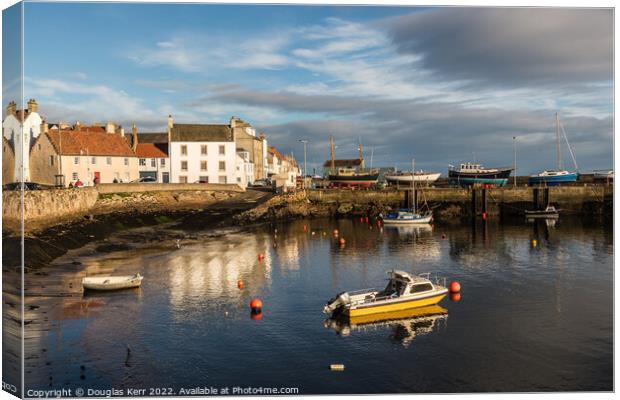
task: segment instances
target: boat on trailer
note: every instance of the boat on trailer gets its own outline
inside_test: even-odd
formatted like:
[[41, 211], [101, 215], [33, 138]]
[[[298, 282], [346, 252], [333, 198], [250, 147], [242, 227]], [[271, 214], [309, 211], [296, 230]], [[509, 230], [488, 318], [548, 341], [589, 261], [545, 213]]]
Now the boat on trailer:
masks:
[[528, 183], [533, 186], [538, 185], [555, 186], [559, 184], [577, 182], [580, 173], [567, 171], [562, 168], [561, 145], [561, 138], [560, 129], [562, 132], [574, 165], [575, 171], [579, 171], [574, 153], [569, 143], [563, 127], [560, 121], [558, 113], [556, 113], [556, 160], [557, 166], [556, 170], [545, 170], [537, 174], [531, 175], [529, 178]]
[[393, 184], [404, 183], [411, 184], [413, 178], [414, 182], [422, 183], [432, 183], [438, 180], [442, 173], [430, 172], [418, 171], [413, 174], [412, 178], [412, 172], [402, 171], [389, 174], [385, 174], [384, 176], [387, 182]]
[[85, 277], [82, 280], [82, 285], [85, 290], [90, 290], [109, 291], [133, 288], [140, 287], [143, 277], [139, 273], [131, 276], [107, 276]]
[[502, 187], [506, 185], [513, 168], [509, 167], [498, 167], [488, 168], [481, 165], [481, 164], [467, 162], [469, 163], [462, 163], [458, 168], [451, 165], [449, 166], [448, 177], [449, 185], [465, 187], [476, 185], [476, 184], [487, 185]]
[[357, 317], [380, 313], [392, 312], [437, 304], [447, 295], [448, 291], [445, 285], [445, 278], [441, 286], [439, 280], [431, 281], [430, 273], [414, 275], [400, 270], [388, 271], [389, 280], [384, 290], [366, 289], [350, 292], [342, 292], [327, 302], [323, 310], [324, 313], [335, 315], [342, 314], [351, 317]]

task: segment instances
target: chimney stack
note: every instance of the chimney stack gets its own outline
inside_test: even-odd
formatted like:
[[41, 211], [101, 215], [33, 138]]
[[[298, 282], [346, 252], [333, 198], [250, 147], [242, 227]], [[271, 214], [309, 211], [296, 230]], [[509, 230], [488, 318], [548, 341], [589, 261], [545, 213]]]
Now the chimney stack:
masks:
[[76, 121], [76, 123], [74, 127], [74, 130], [79, 132], [81, 129], [81, 125], [79, 121]]
[[137, 129], [135, 124], [133, 124], [132, 129], [132, 150], [135, 152], [137, 148], [138, 142]]
[[17, 107], [15, 102], [14, 101], [10, 101], [6, 109], [7, 111], [7, 116], [10, 115], [15, 115], [16, 113]]
[[114, 124], [110, 122], [106, 123], [106, 133], [115, 133], [116, 128], [115, 124]]
[[49, 127], [48, 123], [44, 120], [43, 119], [41, 126], [41, 131], [44, 133], [48, 133], [49, 131]]
[[35, 99], [30, 99], [27, 104], [28, 104], [28, 109], [30, 113], [37, 112], [38, 112], [38, 105]]
[[125, 133], [124, 128], [121, 126], [119, 126], [119, 128], [118, 132], [122, 138], [123, 136], [124, 138]]

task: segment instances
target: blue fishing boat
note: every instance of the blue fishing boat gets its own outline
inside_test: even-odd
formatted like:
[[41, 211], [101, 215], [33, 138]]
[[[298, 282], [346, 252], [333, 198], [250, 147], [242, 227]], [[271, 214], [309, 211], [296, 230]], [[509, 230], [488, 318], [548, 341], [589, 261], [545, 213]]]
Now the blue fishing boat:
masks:
[[507, 184], [512, 168], [508, 167], [498, 168], [484, 168], [481, 164], [469, 163], [470, 162], [461, 164], [459, 168], [452, 166], [449, 167], [448, 176], [450, 185], [455, 186], [471, 186], [475, 184], [489, 185], [501, 187], [505, 186]]
[[[556, 170], [546, 170], [537, 174], [531, 175], [528, 182], [532, 186], [540, 185], [547, 186], [554, 186], [562, 184], [576, 182], [579, 177], [578, 168], [575, 156], [566, 136], [563, 126], [561, 125], [558, 113], [556, 113], [556, 146], [557, 168]], [[575, 172], [572, 172], [562, 169], [561, 147], [561, 138], [560, 129], [562, 132], [565, 140], [575, 168]]]

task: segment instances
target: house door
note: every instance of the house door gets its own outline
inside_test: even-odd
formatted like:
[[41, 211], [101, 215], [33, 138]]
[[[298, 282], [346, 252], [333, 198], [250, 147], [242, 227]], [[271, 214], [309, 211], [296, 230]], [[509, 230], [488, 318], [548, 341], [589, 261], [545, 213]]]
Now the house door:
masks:
[[95, 173], [94, 171], [94, 182], [98, 183], [97, 184], [101, 183], [100, 176], [100, 172], [96, 171]]
[[169, 183], [169, 173], [167, 172], [163, 172], [162, 175], [162, 182], [165, 183]]

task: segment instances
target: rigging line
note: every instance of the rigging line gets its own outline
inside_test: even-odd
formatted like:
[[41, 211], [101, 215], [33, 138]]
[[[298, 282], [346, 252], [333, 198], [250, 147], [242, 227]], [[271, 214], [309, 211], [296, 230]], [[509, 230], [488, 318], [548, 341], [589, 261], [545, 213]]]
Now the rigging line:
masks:
[[578, 172], [579, 169], [577, 164], [576, 159], [571, 146], [569, 142], [568, 141], [563, 124], [560, 123], [560, 126], [562, 130], [564, 137], [566, 143], [573, 162], [576, 171], [577, 170]]

